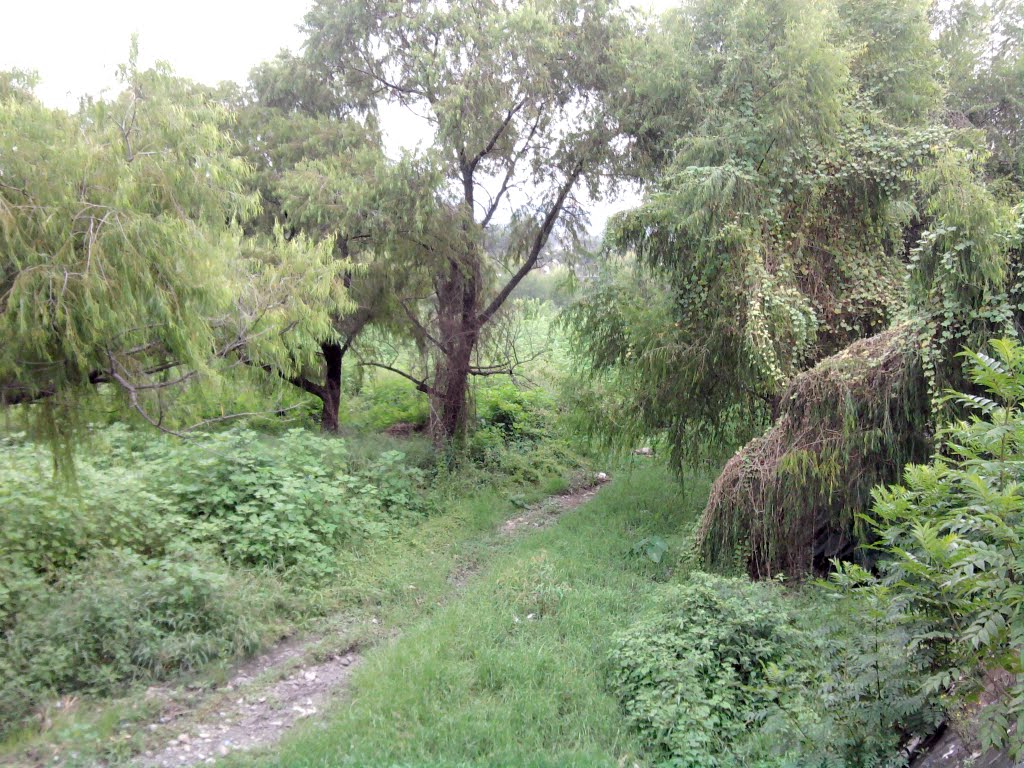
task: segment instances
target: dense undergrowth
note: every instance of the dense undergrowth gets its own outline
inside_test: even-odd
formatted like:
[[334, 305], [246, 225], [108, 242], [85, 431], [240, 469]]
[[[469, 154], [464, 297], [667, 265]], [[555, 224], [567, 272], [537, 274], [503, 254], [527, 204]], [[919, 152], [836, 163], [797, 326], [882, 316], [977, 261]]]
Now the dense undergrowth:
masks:
[[[18, 727], [49, 699], [69, 694], [108, 695], [120, 693], [133, 683], [160, 680], [244, 656], [298, 625], [368, 596], [381, 587], [361, 578], [371, 552], [392, 546], [427, 520], [483, 489], [509, 496], [567, 474], [580, 460], [554, 433], [551, 411], [539, 411], [539, 397], [510, 388], [487, 394], [480, 410], [481, 425], [470, 456], [453, 466], [420, 435], [398, 438], [365, 432], [335, 439], [301, 427], [274, 432], [236, 428], [183, 441], [117, 425], [94, 429], [76, 459], [72, 480], [55, 483], [50, 449], [17, 432], [0, 438], [0, 511], [0, 733]], [[401, 420], [416, 394], [385, 385], [365, 398], [380, 419]]]

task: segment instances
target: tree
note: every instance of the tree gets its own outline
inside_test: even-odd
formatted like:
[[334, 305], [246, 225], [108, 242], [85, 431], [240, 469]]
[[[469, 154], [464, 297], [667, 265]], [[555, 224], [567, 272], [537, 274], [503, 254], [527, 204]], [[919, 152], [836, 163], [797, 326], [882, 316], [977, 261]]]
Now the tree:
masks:
[[[623, 297], [622, 282], [599, 287], [569, 315], [577, 343], [598, 387], [614, 399], [606, 412], [634, 417], [626, 439], [665, 435], [678, 463], [750, 440], [728, 461], [711, 494], [697, 537], [709, 565], [742, 565], [754, 576], [804, 574], [864, 542], [865, 527], [855, 524], [874, 484], [891, 481], [898, 467], [926, 456], [944, 389], [964, 381], [955, 351], [1014, 328], [1020, 269], [1012, 261], [1016, 215], [1004, 184], [992, 181], [987, 149], [975, 129], [946, 124], [939, 71], [943, 56], [922, 1], [876, 0], [828, 5], [800, 0], [765, 0], [726, 6], [699, 0], [665, 16], [651, 29], [651, 56], [630, 69], [639, 86], [617, 105], [642, 167], [659, 169], [640, 207], [621, 216], [610, 229], [613, 249], [634, 253], [642, 271], [638, 285], [662, 287], [638, 313]], [[676, 74], [668, 88], [658, 81], [661, 66]]]
[[279, 226], [285, 240], [301, 235], [330, 248], [334, 262], [345, 266], [334, 275], [349, 302], [326, 309], [331, 324], [318, 339], [290, 331], [281, 338], [296, 360], [310, 360], [309, 364], [271, 367], [271, 372], [322, 401], [321, 426], [327, 433], [339, 430], [343, 363], [358, 338], [370, 324], [393, 327], [399, 299], [412, 290], [417, 276], [414, 257], [394, 258], [395, 250], [420, 247], [402, 233], [408, 233], [422, 206], [410, 187], [422, 177], [421, 165], [410, 159], [393, 163], [384, 153], [380, 132], [353, 117], [351, 108], [338, 101], [301, 59], [285, 54], [252, 70], [249, 88], [221, 94], [233, 108], [227, 128], [239, 142], [242, 155], [255, 170], [251, 183], [262, 204], [257, 215], [244, 223], [248, 232], [257, 238], [270, 236]]
[[1024, 56], [1024, 4], [1019, 0], [961, 0], [953, 3], [935, 4], [932, 11], [948, 91], [947, 102], [951, 121], [959, 127], [974, 127], [984, 132], [984, 143], [989, 153], [988, 162], [991, 177], [1011, 180], [1019, 191], [1024, 174]]
[[[423, 249], [409, 249], [410, 256], [425, 262], [430, 276], [429, 312], [407, 312], [414, 333], [431, 345], [436, 363], [427, 377], [404, 374], [432, 399], [432, 432], [439, 443], [458, 437], [466, 426], [468, 377], [488, 374], [502, 367], [475, 365], [473, 351], [518, 284], [536, 265], [547, 242], [559, 230], [570, 237], [579, 232], [586, 218], [580, 189], [596, 194], [613, 158], [610, 143], [618, 131], [605, 106], [605, 93], [618, 81], [615, 53], [626, 22], [606, 0], [547, 0], [531, 3], [364, 0], [357, 2], [320, 0], [307, 15], [307, 53], [313, 67], [334, 85], [340, 101], [353, 104], [373, 118], [389, 108], [420, 116], [430, 144], [424, 155], [436, 167], [436, 178], [417, 185], [416, 194], [436, 207], [430, 219], [421, 219]], [[498, 253], [486, 253], [487, 231], [506, 223], [512, 236]]]
[[6, 405], [44, 403], [30, 412], [46, 419], [52, 430], [65, 433], [79, 408], [99, 385], [110, 385], [128, 409], [160, 428], [171, 391], [219, 374], [218, 363], [246, 348], [262, 365], [278, 359], [280, 330], [292, 326], [312, 332], [325, 321], [318, 306], [345, 303], [344, 292], [324, 287], [323, 276], [334, 269], [321, 250], [300, 239], [288, 245], [272, 237], [258, 247], [274, 256], [259, 263], [234, 222], [256, 210], [257, 201], [246, 188], [249, 167], [234, 155], [231, 139], [218, 128], [226, 113], [202, 87], [175, 77], [166, 68], [138, 71], [134, 44], [130, 62], [120, 71], [125, 90], [111, 101], [84, 100], [77, 114], [47, 109], [15, 78], [4, 78], [0, 94], [0, 249], [0, 400]]
[[[634, 253], [640, 268], [671, 291], [669, 316], [649, 341], [636, 338], [636, 327], [603, 318], [609, 305], [599, 291], [573, 311], [577, 329], [597, 329], [598, 333], [577, 333], [584, 362], [595, 362], [595, 374], [636, 380], [621, 403], [643, 427], [631, 433], [666, 434], [678, 460], [696, 447], [757, 434], [778, 411], [780, 395], [794, 375], [861, 338], [883, 331], [905, 306], [907, 251], [916, 239], [915, 173], [950, 145], [942, 127], [934, 123], [942, 94], [934, 73], [938, 63], [923, 2], [890, 0], [830, 5], [800, 0], [777, 0], [727, 5], [697, 0], [657, 18], [631, 55], [634, 63], [616, 108], [630, 141], [630, 155], [645, 184], [644, 204], [612, 221], [608, 235], [613, 251]], [[635, 338], [627, 342], [617, 328]]]

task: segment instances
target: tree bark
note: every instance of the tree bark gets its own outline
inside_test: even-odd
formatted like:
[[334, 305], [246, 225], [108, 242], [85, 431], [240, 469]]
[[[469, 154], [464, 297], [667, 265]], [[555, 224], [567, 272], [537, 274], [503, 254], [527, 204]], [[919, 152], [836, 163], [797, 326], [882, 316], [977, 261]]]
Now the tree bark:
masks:
[[340, 430], [340, 408], [343, 358], [346, 348], [336, 343], [322, 343], [321, 347], [325, 363], [325, 370], [324, 383], [319, 394], [322, 404], [321, 428], [323, 432], [336, 433]]
[[481, 326], [478, 318], [480, 262], [471, 254], [464, 265], [452, 259], [447, 275], [437, 282], [439, 337], [440, 355], [431, 394], [431, 408], [430, 431], [435, 444], [440, 447], [465, 435], [468, 418], [468, 386], [473, 352], [478, 340]]

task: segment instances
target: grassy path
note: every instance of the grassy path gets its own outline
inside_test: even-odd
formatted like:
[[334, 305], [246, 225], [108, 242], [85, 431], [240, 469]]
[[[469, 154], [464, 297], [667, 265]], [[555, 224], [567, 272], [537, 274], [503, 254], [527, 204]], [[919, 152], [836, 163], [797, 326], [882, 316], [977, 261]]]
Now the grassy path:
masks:
[[[241, 665], [226, 684], [193, 701], [188, 709], [178, 711], [171, 724], [161, 730], [165, 735], [162, 744], [145, 752], [137, 763], [141, 768], [189, 768], [235, 752], [273, 746], [302, 719], [316, 716], [323, 705], [344, 695], [350, 676], [362, 660], [362, 655], [353, 644], [339, 648], [345, 633], [329, 632], [283, 642]], [[563, 514], [594, 498], [598, 488], [582, 488], [552, 496], [527, 507], [522, 514], [505, 520], [498, 529], [499, 537], [485, 536], [482, 541], [493, 540], [495, 548], [508, 544], [500, 539], [538, 530], [553, 523]], [[448, 580], [451, 586], [445, 600], [458, 595], [479, 567], [475, 562], [452, 566]], [[373, 616], [371, 626], [380, 624], [380, 620]]]
[[[308, 766], [560, 766], [619, 766], [640, 763], [637, 744], [622, 722], [617, 703], [605, 683], [605, 662], [613, 633], [644, 611], [654, 584], [687, 567], [687, 532], [706, 499], [707, 483], [694, 479], [682, 490], [661, 467], [648, 465], [620, 475], [593, 500], [566, 514], [550, 527], [502, 541], [484, 537], [471, 553], [478, 565], [457, 597], [406, 623], [402, 634], [371, 649], [350, 680], [349, 696], [291, 733], [272, 754], [228, 758], [234, 764], [298, 768]], [[653, 535], [663, 537], [670, 548], [659, 564], [634, 553], [634, 545]]]

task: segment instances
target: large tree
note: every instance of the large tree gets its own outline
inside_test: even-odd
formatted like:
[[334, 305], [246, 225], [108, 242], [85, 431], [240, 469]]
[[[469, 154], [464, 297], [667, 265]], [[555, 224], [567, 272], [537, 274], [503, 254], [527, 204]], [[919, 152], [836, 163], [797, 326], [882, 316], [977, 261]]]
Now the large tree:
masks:
[[335, 264], [344, 265], [334, 276], [351, 302], [327, 308], [331, 325], [317, 338], [291, 331], [281, 338], [295, 360], [308, 362], [290, 366], [266, 366], [271, 373], [321, 400], [321, 426], [327, 433], [339, 430], [344, 360], [370, 324], [392, 329], [402, 298], [417, 292], [422, 275], [408, 251], [422, 248], [408, 236], [424, 204], [414, 186], [430, 176], [412, 158], [393, 162], [385, 155], [380, 130], [354, 116], [354, 110], [320, 80], [303, 59], [285, 53], [253, 70], [247, 89], [230, 88], [222, 95], [232, 107], [227, 128], [254, 172], [250, 182], [260, 201], [259, 212], [244, 223], [248, 233], [261, 240], [278, 231], [286, 240], [302, 235], [330, 248]]
[[275, 365], [290, 373], [303, 363], [285, 354], [279, 339], [285, 327], [314, 335], [324, 332], [329, 307], [347, 306], [344, 289], [323, 278], [338, 271], [325, 249], [299, 239], [286, 244], [280, 236], [247, 243], [236, 221], [255, 212], [258, 202], [248, 189], [249, 166], [235, 156], [231, 139], [220, 128], [226, 113], [204, 88], [174, 76], [166, 69], [139, 71], [132, 59], [121, 73], [124, 89], [111, 100], [84, 100], [78, 112], [49, 109], [35, 99], [25, 78], [0, 77], [0, 339], [0, 404], [46, 404], [28, 411], [46, 419], [50, 427], [62, 431], [99, 385], [107, 385], [129, 410], [162, 428], [170, 391], [221, 375], [223, 362], [244, 350], [262, 365]]
[[656, 19], [636, 44], [628, 81], [617, 106], [645, 192], [643, 204], [613, 221], [609, 234], [614, 250], [633, 253], [645, 274], [638, 281], [660, 283], [659, 299], [633, 308], [621, 277], [592, 293], [572, 314], [579, 347], [595, 373], [621, 379], [606, 395], [622, 406], [605, 412], [628, 413], [631, 437], [666, 431], [679, 458], [698, 447], [757, 433], [779, 405], [779, 397], [794, 374], [857, 339], [884, 329], [904, 304], [905, 225], [913, 215], [913, 171], [935, 155], [944, 139], [928, 118], [939, 109], [938, 64], [922, 3], [881, 0], [833, 5], [801, 0], [772, 0], [731, 4], [694, 0]]
[[[433, 216], [420, 218], [422, 248], [408, 251], [430, 274], [430, 296], [406, 313], [417, 335], [432, 346], [434, 363], [427, 375], [406, 374], [432, 399], [432, 433], [440, 443], [460, 435], [466, 424], [468, 380], [473, 373], [493, 373], [494, 366], [478, 366], [473, 358], [483, 335], [519, 283], [536, 265], [547, 242], [559, 229], [571, 235], [580, 231], [585, 221], [584, 189], [595, 195], [609, 166], [617, 128], [606, 107], [606, 92], [620, 81], [615, 59], [624, 22], [611, 3], [600, 0], [544, 0], [527, 3], [459, 0], [455, 2], [372, 0], [320, 0], [306, 18], [308, 59], [337, 92], [339, 101], [357, 106], [365, 114], [418, 124], [437, 178], [420, 186], [417, 196], [435, 205]], [[488, 231], [500, 225], [512, 233], [499, 252], [487, 252]]]
[[[579, 347], [609, 405], [594, 414], [632, 417], [597, 426], [629, 437], [665, 435], [679, 461], [751, 440], [728, 462], [712, 493], [698, 536], [709, 565], [728, 565], [741, 553], [752, 574], [801, 573], [854, 545], [855, 522], [876, 483], [895, 480], [904, 463], [926, 454], [935, 410], [946, 387], [960, 383], [959, 349], [1013, 326], [1015, 285], [1010, 260], [1014, 220], [1005, 178], [993, 183], [989, 159], [1010, 134], [1002, 118], [979, 133], [943, 105], [943, 52], [923, 0], [863, 0], [825, 4], [801, 0], [768, 0], [731, 4], [692, 0], [656, 22], [630, 73], [637, 83], [620, 106], [639, 166], [652, 175], [642, 206], [616, 220], [611, 232], [613, 246], [634, 253], [642, 269], [635, 281], [651, 300], [631, 306], [639, 286], [613, 282], [594, 291], [571, 315]], [[987, 72], [1009, 68], [982, 55], [963, 67], [989, 83]]]

